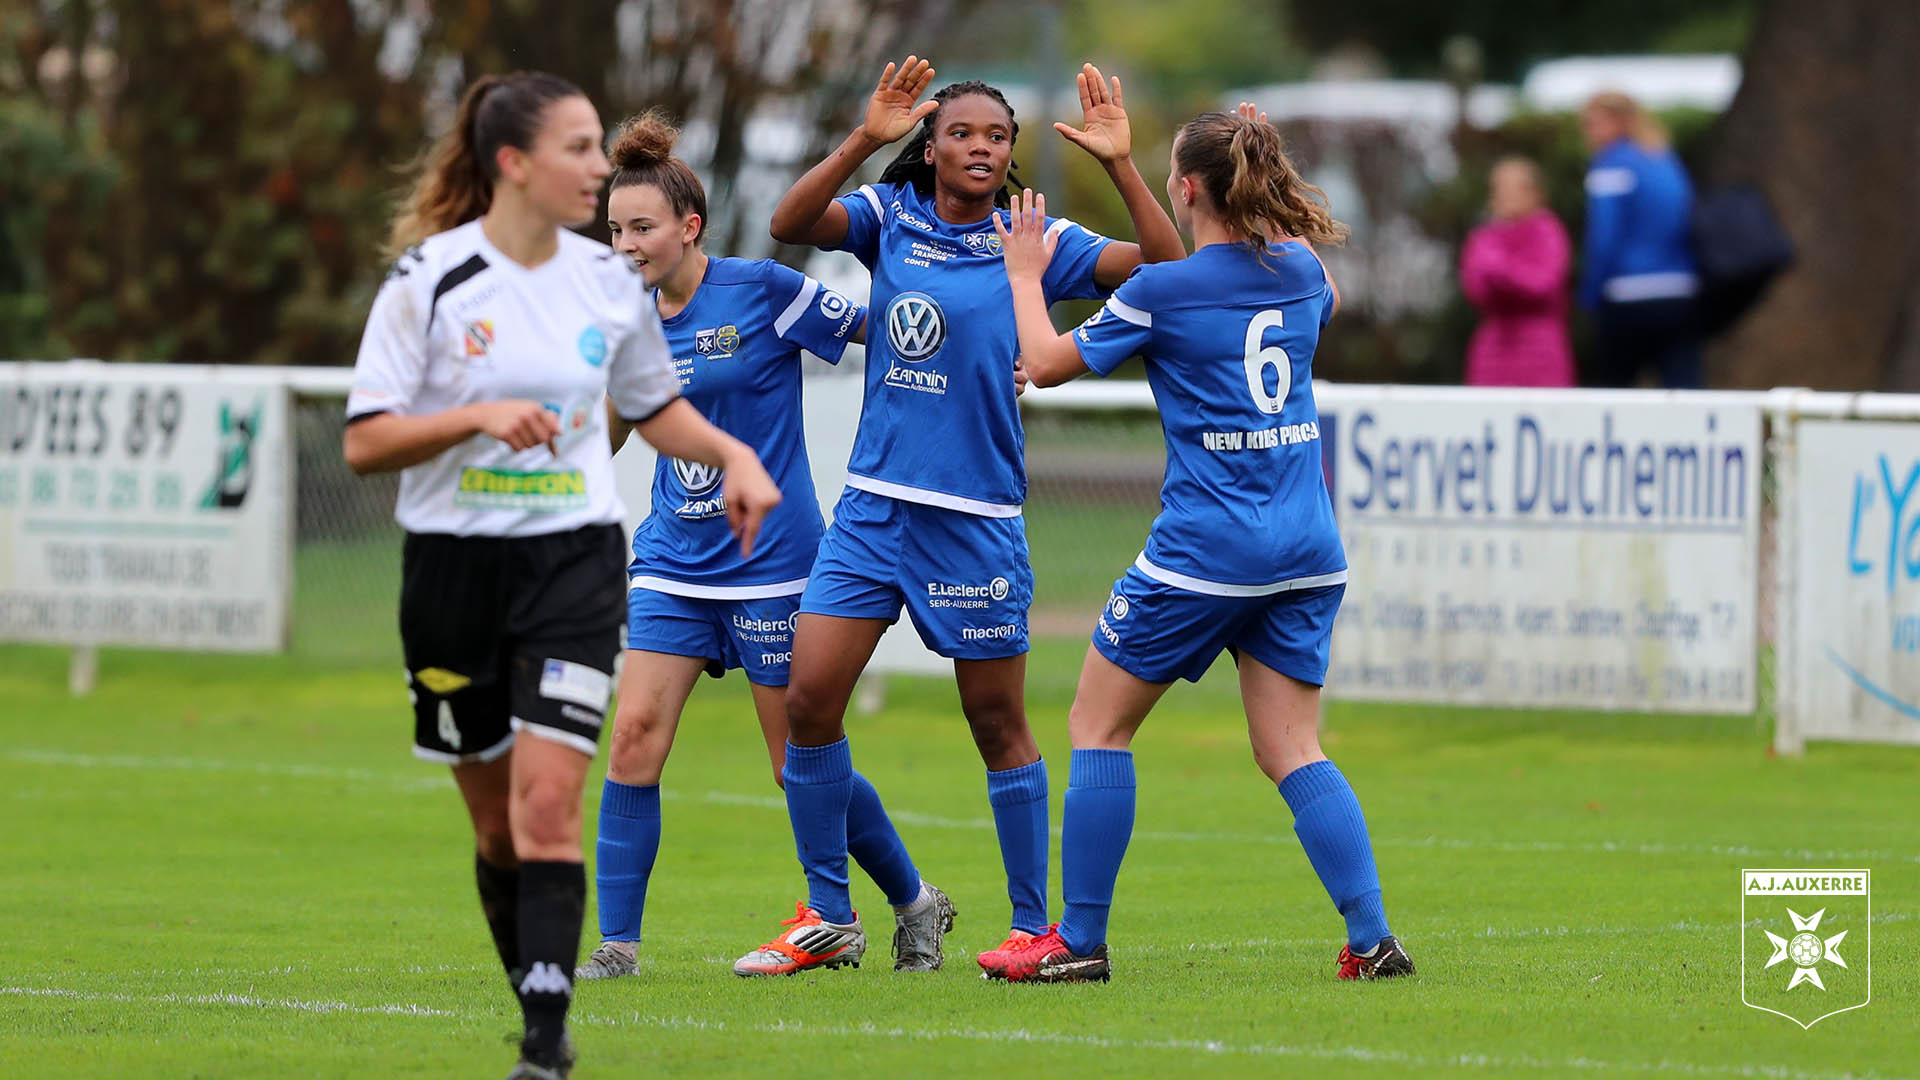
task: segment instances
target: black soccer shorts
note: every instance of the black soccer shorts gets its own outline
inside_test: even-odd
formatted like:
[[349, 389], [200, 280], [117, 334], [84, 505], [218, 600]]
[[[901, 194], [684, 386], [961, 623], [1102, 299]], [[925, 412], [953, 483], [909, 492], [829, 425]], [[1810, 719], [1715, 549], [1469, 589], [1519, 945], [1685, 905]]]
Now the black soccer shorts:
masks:
[[454, 764], [491, 761], [508, 752], [518, 731], [553, 740], [594, 755], [610, 699], [626, 609], [626, 542], [620, 525], [596, 525], [553, 535], [506, 538], [409, 533], [404, 542], [400, 629], [415, 717], [415, 755], [424, 759]]

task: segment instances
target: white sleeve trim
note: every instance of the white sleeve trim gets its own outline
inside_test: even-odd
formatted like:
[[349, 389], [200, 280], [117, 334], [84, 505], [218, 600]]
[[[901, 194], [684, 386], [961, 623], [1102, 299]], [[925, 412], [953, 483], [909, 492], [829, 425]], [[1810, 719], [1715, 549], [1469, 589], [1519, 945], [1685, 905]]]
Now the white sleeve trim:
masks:
[[1077, 224], [1071, 220], [1063, 217], [1056, 219], [1052, 225], [1047, 228], [1045, 236], [1048, 239], [1056, 239], [1066, 229]]
[[1294, 578], [1263, 585], [1246, 585], [1214, 582], [1166, 569], [1155, 564], [1143, 552], [1136, 558], [1135, 567], [1147, 576], [1168, 585], [1202, 594], [1229, 597], [1258, 597], [1290, 591], [1324, 587], [1348, 582], [1348, 571], [1344, 569], [1330, 573]]
[[1151, 313], [1135, 307], [1114, 296], [1109, 298], [1105, 306], [1116, 317], [1140, 327], [1152, 328], [1152, 317]]
[[820, 287], [811, 277], [804, 279], [804, 284], [788, 306], [776, 320], [774, 326], [775, 333], [784, 338], [805, 311]]
[[886, 215], [884, 209], [876, 191], [869, 185], [863, 185], [857, 190], [869, 203], [875, 215], [877, 223], [884, 223]]
[[1627, 194], [1633, 191], [1637, 185], [1637, 178], [1633, 171], [1624, 167], [1607, 167], [1590, 170], [1585, 179], [1585, 187], [1588, 194], [1594, 197], [1613, 197]]

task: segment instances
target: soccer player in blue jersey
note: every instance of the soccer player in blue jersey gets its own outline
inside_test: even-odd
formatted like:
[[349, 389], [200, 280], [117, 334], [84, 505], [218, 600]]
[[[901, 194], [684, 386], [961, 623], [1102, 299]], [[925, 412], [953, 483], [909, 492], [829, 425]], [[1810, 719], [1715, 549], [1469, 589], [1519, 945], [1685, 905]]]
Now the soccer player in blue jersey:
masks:
[[1320, 332], [1338, 304], [1333, 284], [1307, 242], [1339, 242], [1346, 232], [1286, 159], [1278, 133], [1245, 105], [1239, 114], [1208, 113], [1182, 126], [1174, 141], [1168, 192], [1181, 226], [1192, 234], [1197, 250], [1184, 261], [1141, 268], [1079, 329], [1057, 336], [1048, 321], [1042, 284], [1055, 248], [1044, 226], [1044, 202], [1025, 192], [1001, 234], [1026, 366], [1035, 385], [1054, 385], [1088, 372], [1109, 375], [1131, 356], [1141, 355], [1160, 411], [1168, 453], [1162, 506], [1141, 556], [1116, 583], [1095, 628], [1069, 718], [1073, 749], [1062, 840], [1064, 917], [1057, 929], [982, 961], [990, 974], [1018, 981], [1107, 980], [1107, 924], [1115, 883], [1135, 819], [1135, 776], [1130, 741], [1154, 704], [1176, 678], [1198, 681], [1225, 648], [1236, 660], [1255, 761], [1278, 785], [1306, 854], [1348, 926], [1337, 973], [1345, 979], [1411, 975], [1414, 966], [1387, 926], [1365, 819], [1351, 787], [1322, 751], [1317, 736], [1319, 697], [1347, 568], [1323, 474], [1310, 365]]
[[[786, 744], [785, 693], [794, 617], [823, 528], [802, 433], [800, 353], [804, 349], [835, 363], [864, 324], [864, 308], [779, 263], [707, 256], [701, 244], [708, 206], [700, 180], [672, 151], [677, 133], [661, 114], [651, 112], [625, 122], [613, 139], [609, 223], [614, 247], [636, 263], [662, 320], [681, 394], [715, 425], [754, 447], [785, 497], [764, 523], [749, 555], [731, 537], [720, 469], [662, 455], [656, 463], [650, 514], [635, 532], [629, 570], [628, 637], [599, 822], [596, 875], [602, 943], [577, 973], [580, 978], [613, 978], [635, 972], [646, 890], [661, 837], [660, 778], [686, 701], [701, 673], [744, 668], [777, 783]], [[853, 773], [847, 846], [895, 906], [895, 969], [934, 970], [942, 963], [942, 936], [952, 925], [953, 907], [943, 892], [922, 880], [869, 783]], [[792, 961], [777, 954], [748, 965], [740, 974], [760, 974]], [[862, 950], [845, 949], [830, 959], [837, 964], [858, 964]], [[617, 425], [612, 439], [623, 444], [629, 429]]]
[[[883, 632], [905, 608], [927, 646], [953, 660], [960, 701], [984, 762], [1012, 906], [1010, 943], [1047, 928], [1048, 774], [1027, 724], [1023, 697], [1032, 579], [1020, 509], [1026, 489], [1022, 433], [1015, 400], [1016, 331], [992, 212], [1004, 202], [1018, 126], [1001, 92], [978, 81], [948, 86], [921, 103], [935, 73], [929, 63], [911, 56], [883, 72], [860, 128], [794, 185], [777, 207], [770, 231], [780, 241], [851, 251], [873, 272], [865, 399], [846, 484], [802, 598], [787, 700], [790, 739], [783, 774], [797, 848], [810, 885], [800, 922], [768, 944], [807, 968], [863, 936], [848, 896], [846, 863], [852, 766], [842, 722], [849, 695]], [[1106, 167], [1132, 217], [1141, 244], [1110, 241], [1061, 218], [1047, 222], [1058, 253], [1040, 285], [1045, 300], [1103, 295], [1142, 262], [1183, 256], [1179, 235], [1134, 167], [1120, 89], [1088, 64], [1079, 77], [1085, 125], [1055, 127]], [[877, 183], [834, 198], [869, 155], [912, 134]]]

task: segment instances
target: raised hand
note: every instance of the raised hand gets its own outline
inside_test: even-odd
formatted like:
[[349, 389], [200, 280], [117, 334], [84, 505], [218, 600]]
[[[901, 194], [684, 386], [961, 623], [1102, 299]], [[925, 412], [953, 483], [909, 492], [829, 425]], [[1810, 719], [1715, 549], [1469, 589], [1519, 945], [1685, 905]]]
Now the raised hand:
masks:
[[992, 219], [993, 227], [1003, 245], [1003, 263], [1010, 281], [1040, 280], [1049, 264], [1058, 240], [1047, 233], [1044, 196], [1035, 194], [1031, 189], [1023, 189], [1021, 196], [1005, 211], [996, 211]]
[[1076, 78], [1080, 101], [1083, 111], [1083, 127], [1077, 129], [1069, 125], [1055, 122], [1054, 129], [1104, 163], [1111, 163], [1129, 157], [1131, 148], [1130, 125], [1123, 106], [1120, 79], [1116, 76], [1109, 82], [1093, 64], [1086, 63]]
[[931, 100], [916, 104], [932, 82], [935, 72], [929, 61], [909, 55], [901, 65], [888, 62], [868, 104], [862, 130], [869, 137], [882, 144], [893, 142], [905, 136], [928, 115], [938, 109], [940, 103]]
[[1263, 124], [1268, 122], [1268, 115], [1263, 111], [1259, 111], [1253, 103], [1247, 102], [1240, 102], [1237, 108], [1237, 113], [1241, 118]]

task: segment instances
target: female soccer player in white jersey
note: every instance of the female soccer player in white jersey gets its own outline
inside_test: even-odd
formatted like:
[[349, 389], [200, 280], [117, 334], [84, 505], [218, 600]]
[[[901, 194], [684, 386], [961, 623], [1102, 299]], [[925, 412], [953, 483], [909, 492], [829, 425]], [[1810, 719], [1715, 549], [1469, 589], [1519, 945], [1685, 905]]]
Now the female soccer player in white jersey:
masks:
[[[663, 323], [682, 393], [706, 418], [754, 447], [786, 497], [767, 518], [751, 556], [742, 556], [727, 527], [718, 470], [662, 456], [655, 466], [651, 513], [634, 534], [628, 603], [629, 627], [599, 822], [595, 878], [602, 943], [578, 974], [582, 979], [633, 974], [646, 893], [661, 835], [660, 778], [686, 701], [701, 672], [744, 668], [776, 778], [784, 760], [787, 724], [784, 704], [794, 617], [823, 530], [802, 431], [800, 356], [803, 348], [834, 363], [863, 326], [866, 309], [779, 263], [708, 256], [702, 245], [708, 205], [701, 181], [671, 150], [677, 133], [658, 113], [648, 113], [624, 123], [613, 138], [609, 220], [614, 247], [638, 265]], [[848, 820], [848, 848], [896, 907], [895, 969], [932, 971], [942, 963], [942, 934], [952, 927], [953, 907], [943, 892], [923, 881], [869, 784], [856, 773]], [[857, 951], [837, 958], [857, 964]], [[749, 962], [740, 974], [762, 973]]]
[[662, 452], [725, 470], [727, 507], [745, 548], [781, 494], [749, 448], [708, 423], [679, 395], [658, 320], [631, 260], [566, 228], [592, 219], [608, 170], [596, 109], [571, 83], [541, 72], [482, 78], [466, 91], [451, 130], [436, 144], [393, 230], [394, 248], [406, 247], [371, 307], [348, 403], [344, 456], [357, 473], [402, 470], [396, 517], [406, 532], [399, 622], [415, 712], [415, 754], [450, 765], [475, 829], [477, 886], [496, 947], [524, 1011], [525, 1033], [515, 1077], [536, 1080], [567, 1075], [573, 1055], [565, 1030], [585, 895], [580, 819], [582, 787], [607, 706], [623, 613], [624, 510], [615, 492], [603, 398]]
[[1348, 927], [1337, 973], [1345, 979], [1411, 975], [1414, 966], [1387, 926], [1365, 821], [1353, 791], [1317, 743], [1318, 700], [1347, 568], [1323, 474], [1310, 364], [1319, 336], [1338, 302], [1333, 285], [1307, 242], [1339, 242], [1347, 233], [1286, 159], [1278, 133], [1245, 105], [1239, 115], [1209, 112], [1182, 126], [1174, 140], [1168, 196], [1197, 249], [1185, 261], [1141, 268], [1095, 314], [1070, 334], [1056, 335], [1048, 321], [1042, 283], [1055, 247], [1044, 226], [1044, 202], [1025, 192], [1002, 236], [1026, 367], [1036, 385], [1055, 385], [1090, 371], [1107, 376], [1132, 355], [1143, 355], [1169, 450], [1161, 508], [1141, 556], [1116, 584], [1093, 633], [1069, 719], [1073, 751], [1062, 840], [1064, 920], [1047, 934], [982, 961], [991, 974], [1021, 982], [1107, 979], [1107, 924], [1115, 882], [1134, 823], [1135, 775], [1129, 741], [1174, 679], [1199, 680], [1224, 648], [1236, 659], [1255, 761], [1279, 787], [1307, 855]]
[[[1015, 401], [1016, 338], [998, 238], [988, 222], [997, 203], [1003, 203], [1018, 126], [1002, 94], [981, 82], [956, 83], [920, 103], [935, 74], [928, 62], [911, 57], [884, 70], [861, 127], [793, 186], [776, 209], [771, 230], [777, 240], [852, 251], [873, 274], [865, 398], [847, 483], [803, 595], [787, 701], [790, 731], [783, 777], [799, 855], [809, 880], [809, 900], [792, 928], [760, 951], [784, 956], [783, 971], [816, 966], [864, 939], [847, 894], [847, 817], [854, 776], [842, 721], [851, 690], [885, 629], [905, 608], [928, 647], [953, 660], [961, 705], [982, 756], [1012, 903], [1010, 942], [1040, 932], [1047, 925], [1048, 781], [1023, 708], [1032, 578], [1020, 508], [1025, 492], [1023, 438]], [[1133, 219], [1141, 245], [1109, 241], [1060, 218], [1047, 226], [1060, 252], [1041, 285], [1046, 299], [1096, 296], [1117, 285], [1142, 261], [1184, 255], [1177, 232], [1131, 162], [1129, 129], [1118, 87], [1088, 65], [1079, 78], [1085, 126], [1055, 128], [1105, 165]], [[835, 198], [866, 157], [912, 132], [913, 136], [875, 184]]]

